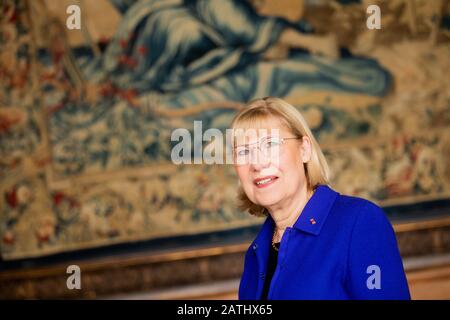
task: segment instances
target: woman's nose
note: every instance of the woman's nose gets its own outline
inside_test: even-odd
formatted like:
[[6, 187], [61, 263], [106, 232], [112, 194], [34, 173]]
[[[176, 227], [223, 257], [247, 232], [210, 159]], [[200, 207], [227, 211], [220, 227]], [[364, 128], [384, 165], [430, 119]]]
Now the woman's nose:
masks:
[[263, 154], [258, 148], [255, 148], [251, 154], [250, 164], [253, 169], [253, 170], [258, 171], [268, 167], [270, 164], [270, 159]]

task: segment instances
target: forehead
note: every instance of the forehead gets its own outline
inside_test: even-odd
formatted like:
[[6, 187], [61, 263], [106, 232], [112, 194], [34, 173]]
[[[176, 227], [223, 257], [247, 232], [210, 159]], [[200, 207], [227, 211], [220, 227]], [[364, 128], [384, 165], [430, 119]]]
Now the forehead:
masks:
[[282, 136], [289, 134], [290, 130], [278, 119], [273, 117], [261, 119], [246, 122], [241, 124], [235, 128], [234, 127], [233, 133], [235, 140], [237, 144], [246, 143], [251, 143], [263, 137], [269, 136], [273, 136], [277, 135]]

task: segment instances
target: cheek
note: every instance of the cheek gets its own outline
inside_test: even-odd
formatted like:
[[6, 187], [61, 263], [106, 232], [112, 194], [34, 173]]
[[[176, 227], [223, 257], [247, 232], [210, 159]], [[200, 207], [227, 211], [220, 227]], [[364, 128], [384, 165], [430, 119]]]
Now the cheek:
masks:
[[238, 177], [240, 181], [241, 186], [249, 198], [253, 198], [253, 182], [251, 181], [250, 172], [250, 168], [247, 166], [240, 166], [235, 168]]
[[241, 183], [241, 184], [245, 184], [248, 180], [249, 171], [247, 167], [248, 166], [239, 166], [234, 168], [238, 177]]
[[298, 181], [298, 179], [304, 177], [305, 174], [302, 159], [301, 161], [301, 156], [299, 153], [289, 152], [285, 156], [281, 158], [278, 167], [279, 171], [282, 173], [285, 180], [290, 181]]

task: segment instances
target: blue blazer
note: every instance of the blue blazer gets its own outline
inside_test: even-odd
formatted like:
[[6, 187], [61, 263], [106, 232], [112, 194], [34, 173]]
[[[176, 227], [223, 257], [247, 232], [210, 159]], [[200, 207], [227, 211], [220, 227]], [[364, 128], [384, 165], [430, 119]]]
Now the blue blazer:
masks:
[[[280, 244], [277, 267], [271, 281], [268, 298], [274, 299], [411, 299], [393, 228], [381, 208], [370, 201], [355, 197], [341, 195], [325, 185], [320, 185], [307, 203], [295, 224], [285, 230]], [[274, 221], [269, 215], [256, 238], [250, 246], [245, 256], [244, 269], [239, 288], [239, 299], [251, 300], [260, 299], [263, 290], [271, 241], [274, 229]]]

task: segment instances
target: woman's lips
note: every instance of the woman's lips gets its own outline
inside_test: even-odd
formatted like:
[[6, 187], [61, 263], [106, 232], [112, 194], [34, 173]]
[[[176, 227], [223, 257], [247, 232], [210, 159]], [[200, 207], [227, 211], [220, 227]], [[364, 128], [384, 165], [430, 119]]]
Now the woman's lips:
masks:
[[259, 178], [253, 180], [254, 185], [258, 188], [264, 188], [269, 186], [273, 184], [279, 178], [276, 176], [268, 176]]

